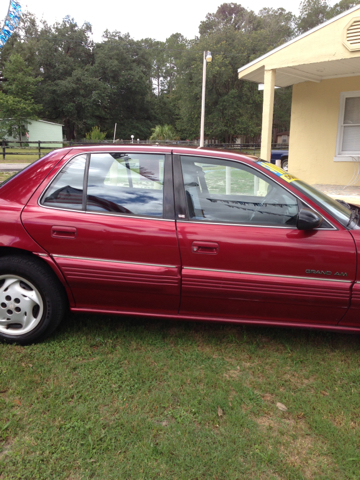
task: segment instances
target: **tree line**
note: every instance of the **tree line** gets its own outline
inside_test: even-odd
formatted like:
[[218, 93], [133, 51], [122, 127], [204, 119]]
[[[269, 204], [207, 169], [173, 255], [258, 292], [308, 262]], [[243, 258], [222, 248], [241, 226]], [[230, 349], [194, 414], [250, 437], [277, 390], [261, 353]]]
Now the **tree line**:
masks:
[[[40, 118], [55, 122], [62, 123], [68, 140], [83, 138], [93, 130], [111, 139], [116, 122], [118, 139], [129, 139], [131, 135], [143, 140], [161, 131], [180, 139], [194, 139], [199, 137], [203, 51], [211, 51], [213, 59], [207, 70], [205, 134], [207, 138], [230, 143], [235, 137], [244, 136], [250, 141], [258, 136], [261, 128], [262, 96], [256, 84], [237, 80], [237, 70], [242, 66], [302, 33], [359, 3], [348, 0], [342, 0], [331, 7], [326, 0], [303, 0], [300, 4], [300, 15], [296, 16], [282, 8], [277, 9], [265, 7], [256, 13], [235, 3], [224, 3], [213, 13], [208, 13], [199, 26], [199, 36], [189, 40], [179, 33], [174, 33], [164, 42], [149, 38], [135, 40], [127, 33], [105, 31], [101, 42], [93, 42], [91, 25], [87, 23], [79, 26], [73, 18], [67, 17], [61, 22], [51, 25], [28, 12], [23, 15], [20, 26], [1, 51], [0, 64], [1, 75], [0, 104], [0, 135], [11, 134], [21, 138], [26, 132], [25, 120]], [[288, 130], [290, 121], [291, 87], [276, 90], [274, 110], [274, 127], [278, 130]]]

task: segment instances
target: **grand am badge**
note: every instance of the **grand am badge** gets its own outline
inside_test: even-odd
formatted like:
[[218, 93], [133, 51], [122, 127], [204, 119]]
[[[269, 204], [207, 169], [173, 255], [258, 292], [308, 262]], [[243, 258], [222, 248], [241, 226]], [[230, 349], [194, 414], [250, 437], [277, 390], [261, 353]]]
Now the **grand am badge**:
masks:
[[[332, 272], [330, 271], [318, 270], [306, 269], [305, 272], [307, 274], [324, 275], [328, 276], [332, 275]], [[337, 272], [333, 274], [335, 275], [333, 276], [347, 277], [347, 272]]]
[[306, 268], [305, 273], [309, 274], [326, 275], [332, 275], [332, 273], [331, 271], [315, 270], [307, 269]]

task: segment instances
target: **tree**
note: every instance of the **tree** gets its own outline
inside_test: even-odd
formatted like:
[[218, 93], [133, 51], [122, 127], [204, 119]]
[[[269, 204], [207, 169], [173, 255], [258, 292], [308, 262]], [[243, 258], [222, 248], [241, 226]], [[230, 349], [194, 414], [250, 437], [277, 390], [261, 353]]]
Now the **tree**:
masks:
[[261, 23], [256, 15], [253, 11], [249, 11], [240, 5], [235, 3], [224, 3], [217, 9], [216, 13], [210, 13], [206, 15], [206, 20], [200, 23], [199, 30], [200, 35], [208, 35], [217, 32], [221, 32], [228, 28], [238, 31], [247, 32], [251, 32], [261, 27]]
[[1, 120], [0, 121], [0, 140], [6, 139], [6, 138], [8, 134], [8, 129], [6, 123]]
[[262, 8], [258, 14], [262, 22], [261, 33], [264, 35], [263, 42], [269, 50], [273, 49], [294, 37], [295, 20], [295, 16], [291, 13], [282, 8], [275, 9], [273, 8]]
[[166, 39], [164, 51], [164, 57], [163, 82], [163, 89], [164, 93], [171, 95], [175, 87], [176, 83], [176, 78], [178, 74], [179, 63], [182, 57], [185, 53], [187, 49], [191, 47], [192, 43], [187, 40], [184, 36], [179, 33], [175, 33]]
[[298, 34], [304, 33], [322, 23], [342, 13], [355, 6], [360, 4], [360, 1], [346, 0], [342, 0], [331, 7], [327, 0], [303, 0], [300, 4], [300, 14], [296, 20], [296, 26]]
[[160, 42], [149, 39], [141, 40], [142, 46], [146, 50], [151, 66], [151, 80], [153, 95], [150, 95], [150, 105], [152, 116], [152, 120], [155, 125], [163, 125], [168, 124], [174, 127], [178, 118], [178, 106], [174, 92], [179, 74], [179, 67], [182, 57], [187, 49], [191, 48], [192, 42], [188, 40], [179, 33], [174, 33], [164, 42]]
[[141, 40], [142, 45], [147, 51], [148, 56], [151, 67], [151, 77], [152, 87], [157, 97], [159, 97], [163, 91], [164, 80], [165, 59], [165, 55], [164, 51], [165, 47], [165, 42], [158, 41], [148, 38]]
[[119, 32], [108, 32], [104, 33], [104, 42], [95, 45], [93, 73], [104, 88], [106, 101], [103, 105], [103, 110], [101, 124], [104, 129], [112, 130], [115, 123], [117, 123], [117, 131], [120, 138], [128, 138], [132, 135], [138, 138], [148, 138], [154, 125], [153, 120], [154, 116], [151, 107], [152, 90], [151, 73], [151, 65], [148, 53], [141, 42], [131, 39], [129, 35], [123, 35]]
[[328, 19], [329, 12], [330, 10], [330, 6], [326, 0], [303, 0], [300, 4], [300, 14], [298, 18], [296, 23], [298, 35], [311, 29], [324, 22]]
[[2, 126], [6, 128], [9, 135], [14, 137], [18, 137], [20, 141], [27, 131], [26, 123], [30, 120], [35, 120], [42, 106], [35, 104], [33, 97], [39, 79], [32, 77], [31, 68], [26, 66], [25, 61], [17, 54], [13, 54], [9, 59], [5, 65], [3, 73], [5, 81], [3, 85], [3, 90], [0, 94], [0, 115], [2, 119]]
[[[293, 15], [283, 9], [263, 9], [257, 15], [241, 6], [233, 3], [227, 3], [220, 6], [215, 13], [207, 15], [205, 21], [201, 22], [199, 30], [202, 35], [184, 53], [179, 64], [175, 93], [177, 98], [179, 115], [176, 127], [182, 138], [199, 138], [202, 78], [202, 63], [203, 51], [211, 50], [213, 59], [212, 63], [207, 65], [205, 136], [227, 142], [232, 142], [235, 137], [244, 136], [253, 139], [259, 135], [261, 129], [262, 95], [255, 84], [238, 80], [237, 75], [238, 68], [279, 45], [293, 36]], [[291, 99], [287, 98], [289, 105], [289, 112]]]
[[328, 14], [328, 18], [332, 18], [342, 13], [355, 6], [360, 4], [360, 2], [359, 1], [347, 0], [341, 0], [341, 1], [337, 3], [331, 8], [329, 10]]
[[[4, 67], [13, 54], [20, 55], [28, 69], [30, 78], [39, 78], [32, 93], [35, 103], [43, 104], [39, 115], [49, 120], [63, 123], [68, 140], [82, 137], [96, 126], [111, 137], [115, 122], [119, 138], [149, 138], [154, 127], [169, 125], [183, 138], [195, 138], [199, 137], [203, 50], [212, 50], [214, 60], [207, 68], [206, 112], [205, 133], [208, 137], [228, 142], [241, 135], [252, 139], [260, 133], [262, 102], [262, 95], [254, 84], [237, 80], [238, 68], [294, 37], [294, 16], [284, 9], [264, 8], [257, 14], [236, 3], [224, 3], [213, 13], [209, 13], [199, 27], [200, 37], [190, 40], [175, 32], [164, 43], [148, 38], [137, 42], [127, 34], [106, 31], [101, 42], [92, 42], [91, 24], [79, 26], [70, 16], [51, 26], [45, 21], [38, 22], [32, 14], [24, 13], [20, 26], [2, 50], [0, 68]], [[286, 131], [289, 127], [291, 93], [276, 92], [274, 122]], [[303, 0], [303, 15], [310, 15], [315, 3], [325, 4], [324, 0]], [[333, 7], [340, 10], [351, 4], [350, 0], [342, 0]], [[9, 96], [4, 83], [4, 95]]]
[[292, 96], [292, 86], [281, 88], [275, 90], [274, 107], [273, 127], [279, 132], [282, 131], [288, 131], [290, 128], [291, 104]]
[[[148, 53], [141, 43], [131, 39], [129, 35], [122, 35], [118, 32], [105, 32], [103, 41], [95, 45], [91, 38], [91, 27], [88, 23], [80, 26], [68, 16], [60, 23], [50, 25], [43, 21], [39, 25], [30, 13], [24, 20], [12, 45], [12, 49], [28, 60], [33, 76], [39, 75], [42, 80], [38, 82], [34, 95], [35, 100], [43, 105], [41, 115], [49, 120], [63, 123], [68, 141], [82, 136], [96, 126], [109, 133], [113, 130], [114, 123], [118, 123], [118, 134], [126, 139], [132, 134], [142, 138], [148, 138], [152, 128], [157, 122], [157, 115], [153, 100], [151, 77], [151, 66]], [[9, 51], [4, 48], [2, 53], [7, 56]]]
[[57, 23], [52, 26], [43, 23], [37, 39], [37, 53], [36, 57], [37, 67], [41, 73], [41, 82], [36, 91], [36, 98], [41, 99], [43, 106], [43, 115], [53, 121], [59, 121], [64, 124], [67, 140], [75, 139], [77, 135], [83, 136], [86, 131], [99, 123], [99, 119], [102, 117], [106, 89], [96, 76], [93, 68], [94, 60], [94, 45], [91, 39], [91, 26], [86, 23], [80, 27], [73, 19], [66, 17], [62, 23]]

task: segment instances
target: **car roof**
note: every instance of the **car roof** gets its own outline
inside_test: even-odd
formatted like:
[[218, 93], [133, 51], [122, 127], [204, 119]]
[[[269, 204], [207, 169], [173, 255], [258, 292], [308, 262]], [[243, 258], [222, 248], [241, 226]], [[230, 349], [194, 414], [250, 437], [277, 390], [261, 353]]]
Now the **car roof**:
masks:
[[208, 156], [217, 157], [235, 160], [246, 160], [252, 162], [256, 162], [259, 158], [255, 156], [231, 150], [212, 148], [197, 148], [185, 147], [173, 145], [169, 146], [155, 145], [133, 144], [124, 144], [120, 145], [112, 144], [103, 145], [105, 144], [93, 145], [86, 145], [69, 147], [69, 153], [71, 149], [75, 155], [77, 153], [96, 152], [112, 152], [116, 151], [129, 152], [143, 152], [165, 154], [193, 155], [194, 156]]

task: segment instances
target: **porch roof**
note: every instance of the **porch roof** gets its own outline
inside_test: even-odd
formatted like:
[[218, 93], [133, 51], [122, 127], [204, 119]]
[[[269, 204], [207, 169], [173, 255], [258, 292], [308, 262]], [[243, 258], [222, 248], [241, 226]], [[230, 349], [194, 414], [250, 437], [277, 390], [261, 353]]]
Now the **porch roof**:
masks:
[[[264, 76], [265, 70], [276, 70], [275, 85], [281, 87], [292, 85], [306, 81], [317, 82], [327, 79], [360, 75], [360, 4], [284, 44], [238, 69], [238, 79], [247, 80], [257, 83], [264, 83]], [[355, 31], [355, 47], [350, 40]]]

